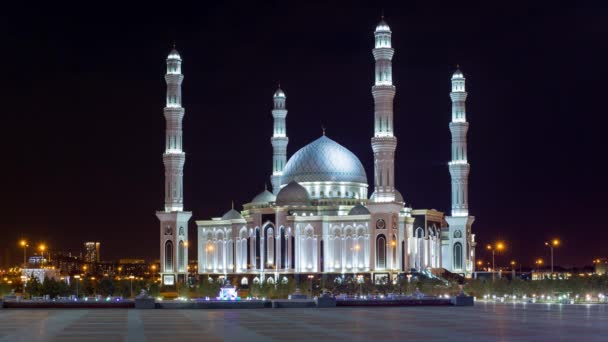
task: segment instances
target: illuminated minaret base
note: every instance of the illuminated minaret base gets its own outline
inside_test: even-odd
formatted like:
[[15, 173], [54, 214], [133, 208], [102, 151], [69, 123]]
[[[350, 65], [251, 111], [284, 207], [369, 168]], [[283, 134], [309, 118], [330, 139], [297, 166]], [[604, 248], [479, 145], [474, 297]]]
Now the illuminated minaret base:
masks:
[[272, 113], [274, 120], [274, 125], [273, 134], [271, 141], [273, 148], [273, 171], [271, 177], [272, 186], [274, 195], [277, 195], [280, 189], [281, 182], [281, 178], [287, 160], [286, 155], [286, 151], [289, 140], [286, 134], [286, 118], [287, 114], [286, 103], [286, 96], [284, 92], [279, 86], [273, 96], [273, 108]]
[[376, 62], [375, 69], [375, 83], [371, 90], [374, 99], [375, 129], [371, 142], [374, 155], [374, 193], [371, 199], [374, 202], [395, 202], [394, 162], [397, 140], [394, 135], [393, 116], [393, 101], [395, 94], [395, 87], [392, 83], [392, 59], [395, 51], [391, 46], [391, 32], [387, 23], [383, 19], [377, 26], [374, 33], [375, 39], [375, 46], [372, 52]]
[[450, 95], [452, 102], [452, 120], [449, 127], [452, 135], [452, 160], [449, 164], [451, 179], [452, 213], [446, 219], [449, 225], [449, 239], [443, 247], [442, 255], [444, 267], [452, 272], [464, 274], [468, 276], [474, 271], [475, 259], [474, 249], [475, 245], [474, 236], [471, 231], [471, 226], [475, 218], [469, 215], [468, 206], [468, 178], [470, 167], [467, 158], [467, 133], [469, 124], [466, 120], [466, 102], [467, 94], [465, 86], [465, 79], [462, 73], [458, 68], [451, 78], [452, 88]]
[[184, 114], [184, 109], [182, 105], [181, 86], [183, 79], [181, 71], [181, 58], [178, 52], [173, 48], [167, 59], [167, 71], [165, 77], [167, 88], [166, 106], [163, 111], [166, 121], [166, 148], [163, 157], [165, 172], [165, 210], [156, 213], [160, 223], [160, 272], [162, 284], [169, 286], [187, 280], [188, 248], [188, 222], [191, 216], [191, 212], [183, 212], [183, 169], [185, 161], [185, 154], [182, 149], [182, 121]]

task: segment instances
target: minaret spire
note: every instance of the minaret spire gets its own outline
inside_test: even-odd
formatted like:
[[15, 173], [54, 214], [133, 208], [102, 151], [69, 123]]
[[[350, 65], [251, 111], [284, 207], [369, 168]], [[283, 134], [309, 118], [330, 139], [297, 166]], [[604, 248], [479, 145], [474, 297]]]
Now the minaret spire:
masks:
[[375, 127], [374, 134], [371, 140], [374, 157], [374, 192], [372, 200], [376, 202], [393, 202], [395, 198], [394, 169], [394, 158], [397, 142], [394, 132], [393, 119], [393, 101], [396, 89], [392, 82], [392, 61], [394, 50], [391, 45], [391, 31], [387, 23], [382, 19], [375, 29], [375, 46], [372, 52], [376, 62], [375, 69], [375, 83], [371, 90], [374, 100]]
[[467, 93], [465, 89], [465, 79], [458, 66], [451, 79], [452, 89], [450, 95], [452, 102], [452, 120], [450, 124], [450, 129], [452, 137], [452, 160], [449, 164], [449, 168], [451, 176], [452, 190], [452, 216], [468, 216], [468, 178], [470, 167], [467, 160], [467, 133], [469, 124], [466, 120], [466, 103]]
[[278, 82], [278, 88], [273, 96], [273, 108], [272, 113], [274, 120], [274, 125], [273, 134], [271, 141], [273, 148], [273, 169], [271, 177], [273, 192], [276, 195], [280, 191], [281, 179], [286, 162], [286, 150], [289, 140], [286, 134], [286, 118], [287, 114], [286, 103], [286, 96], [284, 92], [281, 88]]
[[165, 170], [165, 200], [164, 211], [158, 211], [156, 215], [160, 221], [160, 273], [163, 285], [173, 285], [177, 282], [185, 282], [187, 278], [188, 252], [188, 222], [191, 216], [191, 212], [183, 211], [183, 169], [185, 161], [185, 154], [182, 148], [182, 122], [185, 110], [182, 106], [182, 94], [181, 87], [184, 77], [181, 71], [182, 60], [177, 50], [173, 48], [167, 58], [167, 68], [165, 79], [167, 85], [166, 102], [164, 113], [166, 124], [166, 147], [163, 156], [163, 162]]
[[470, 167], [467, 160], [467, 144], [466, 139], [469, 124], [466, 119], [465, 103], [467, 96], [465, 85], [465, 77], [458, 67], [451, 77], [452, 85], [450, 95], [452, 102], [452, 119], [449, 125], [452, 137], [452, 161], [448, 163], [451, 177], [452, 195], [452, 207], [451, 216], [444, 217], [448, 224], [447, 239], [446, 243], [442, 243], [442, 266], [452, 272], [470, 276], [475, 266], [475, 236], [472, 232], [471, 226], [476, 218], [469, 215], [468, 204], [468, 178]]
[[183, 76], [181, 72], [181, 66], [182, 60], [177, 50], [173, 49], [170, 53], [167, 59], [167, 72], [165, 78], [167, 86], [166, 106], [164, 110], [164, 114], [166, 121], [166, 148], [163, 157], [165, 168], [165, 211], [170, 212], [183, 210], [183, 168], [185, 161], [185, 155], [182, 149], [182, 121], [184, 114], [184, 108], [182, 107], [181, 90], [181, 85], [183, 81]]

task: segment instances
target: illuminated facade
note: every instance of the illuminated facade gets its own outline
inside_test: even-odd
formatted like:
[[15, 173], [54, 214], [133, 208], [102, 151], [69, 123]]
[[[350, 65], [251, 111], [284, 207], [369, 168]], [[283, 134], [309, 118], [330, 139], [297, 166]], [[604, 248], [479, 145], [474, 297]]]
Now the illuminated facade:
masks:
[[273, 165], [271, 179], [273, 190], [273, 194], [277, 194], [280, 191], [281, 179], [286, 162], [286, 152], [289, 139], [288, 138], [286, 132], [286, 118], [287, 114], [286, 103], [286, 95], [279, 86], [273, 97], [273, 102], [274, 104], [272, 112], [274, 123], [273, 135], [271, 141], [273, 148]]
[[167, 57], [167, 69], [165, 77], [167, 88], [166, 105], [164, 109], [164, 114], [166, 122], [166, 147], [163, 159], [165, 170], [165, 210], [155, 213], [160, 222], [160, 274], [164, 284], [169, 285], [176, 283], [179, 277], [185, 278], [187, 274], [188, 248], [188, 222], [191, 216], [191, 212], [183, 211], [183, 169], [185, 161], [185, 154], [182, 149], [182, 122], [185, 110], [182, 106], [181, 86], [184, 77], [181, 71], [182, 60], [177, 50], [173, 49]]
[[466, 101], [467, 95], [464, 75], [458, 68], [451, 77], [452, 89], [450, 95], [452, 102], [452, 120], [449, 126], [452, 137], [452, 161], [448, 164], [451, 177], [451, 189], [452, 209], [451, 216], [446, 217], [449, 227], [446, 238], [443, 244], [443, 263], [444, 267], [458, 273], [472, 274], [475, 264], [475, 236], [472, 232], [471, 227], [475, 218], [469, 215], [468, 206], [468, 178], [470, 167], [467, 158], [467, 139], [468, 123], [466, 119]]
[[88, 263], [99, 263], [100, 261], [100, 243], [98, 242], [85, 242], [85, 261]]
[[383, 19], [377, 26], [374, 33], [375, 39], [375, 46], [372, 51], [375, 61], [375, 83], [371, 90], [374, 100], [375, 123], [374, 135], [371, 140], [374, 157], [374, 192], [370, 198], [372, 202], [395, 202], [394, 165], [394, 159], [397, 141], [394, 135], [393, 116], [393, 102], [396, 89], [392, 82], [392, 60], [394, 53], [391, 43], [391, 32], [387, 23]]
[[[332, 274], [337, 277], [354, 276], [363, 273], [371, 274], [374, 279], [395, 280], [399, 274], [417, 272], [430, 274], [432, 269], [443, 268], [459, 273], [468, 273], [468, 267], [454, 268], [454, 260], [443, 257], [447, 249], [460, 242], [465, 249], [475, 247], [460, 241], [473, 241], [469, 231], [458, 238], [451, 238], [452, 227], [448, 227], [443, 213], [435, 210], [412, 210], [395, 187], [395, 171], [394, 160], [397, 143], [393, 122], [393, 101], [396, 89], [392, 82], [392, 60], [394, 53], [391, 43], [391, 30], [383, 19], [374, 30], [375, 43], [372, 51], [375, 61], [375, 82], [372, 88], [374, 103], [374, 135], [371, 139], [374, 162], [373, 192], [370, 196], [367, 176], [361, 161], [349, 150], [324, 134], [303, 147], [287, 159], [287, 95], [279, 86], [273, 97], [273, 110], [274, 128], [271, 140], [273, 148], [271, 181], [272, 191], [265, 189], [244, 205], [241, 213], [233, 208], [220, 217], [196, 221], [197, 229], [196, 247], [198, 256], [198, 274], [237, 277], [242, 284], [259, 281], [277, 282], [290, 275], [317, 273]], [[168, 200], [168, 210], [179, 206], [179, 210], [164, 212], [158, 216], [182, 214], [182, 196], [176, 202], [171, 196]], [[164, 240], [179, 244], [179, 240], [169, 240], [161, 229], [161, 262], [166, 259]], [[175, 151], [181, 156], [179, 186], [184, 158], [180, 143]], [[180, 118], [179, 135], [181, 139], [181, 118], [183, 110], [179, 101]], [[466, 208], [466, 203], [456, 202], [457, 208]], [[185, 226], [190, 216], [188, 212], [182, 221]], [[161, 221], [175, 226], [175, 218], [170, 221]], [[464, 101], [454, 108], [464, 109]], [[164, 269], [163, 274], [177, 273]]]

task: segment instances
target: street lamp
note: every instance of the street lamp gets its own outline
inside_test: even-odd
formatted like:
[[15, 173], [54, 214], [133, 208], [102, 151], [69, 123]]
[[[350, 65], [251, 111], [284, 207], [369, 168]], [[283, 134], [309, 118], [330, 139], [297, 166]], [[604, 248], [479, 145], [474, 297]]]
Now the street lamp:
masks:
[[29, 247], [26, 240], [22, 239], [19, 243], [19, 244], [23, 249], [23, 268], [25, 268], [27, 267], [26, 260], [26, 248]]
[[540, 258], [536, 260], [535, 263], [537, 266], [537, 268], [540, 272], [540, 267], [542, 266], [544, 262], [542, 258], [541, 260]]
[[487, 250], [491, 251], [492, 253], [492, 267], [493, 281], [495, 277], [495, 251], [497, 251], [499, 252], [505, 249], [505, 244], [502, 242], [496, 242], [494, 246], [490, 244], [489, 244], [486, 246]]
[[313, 275], [308, 275], [307, 278], [309, 279], [310, 285], [310, 293], [312, 299], [312, 281], [314, 277]]
[[133, 285], [132, 287], [133, 279], [136, 278], [132, 275], [129, 276], [130, 282], [130, 292], [131, 294], [130, 296], [132, 299], [133, 295]]
[[44, 244], [40, 244], [39, 247], [38, 247], [41, 253], [42, 259], [41, 263], [44, 264], [44, 251], [46, 250], [46, 246]]
[[481, 260], [477, 260], [477, 261], [476, 263], [479, 268], [481, 268], [482, 265], [483, 267], [483, 261]]
[[549, 247], [551, 251], [551, 275], [553, 278], [554, 266], [554, 259], [553, 255], [554, 255], [553, 251], [554, 247], [555, 247], [559, 246], [560, 242], [558, 239], [553, 239], [553, 240], [549, 242], [545, 242], [545, 245]]
[[81, 279], [80, 275], [75, 275], [74, 277], [76, 280], [76, 297], [78, 300], [79, 296], [78, 292], [79, 282], [80, 277]]

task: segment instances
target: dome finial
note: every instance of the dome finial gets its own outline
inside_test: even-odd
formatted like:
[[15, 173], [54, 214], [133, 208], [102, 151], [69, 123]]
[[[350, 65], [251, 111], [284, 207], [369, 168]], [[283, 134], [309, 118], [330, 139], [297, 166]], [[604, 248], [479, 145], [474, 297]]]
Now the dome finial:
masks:
[[324, 137], [326, 134], [326, 128], [323, 124], [321, 127], [322, 129], [322, 133]]
[[232, 199], [231, 204], [231, 209], [234, 209], [234, 202]]
[[175, 39], [172, 44], [172, 48], [175, 49], [176, 49], [176, 44]]

